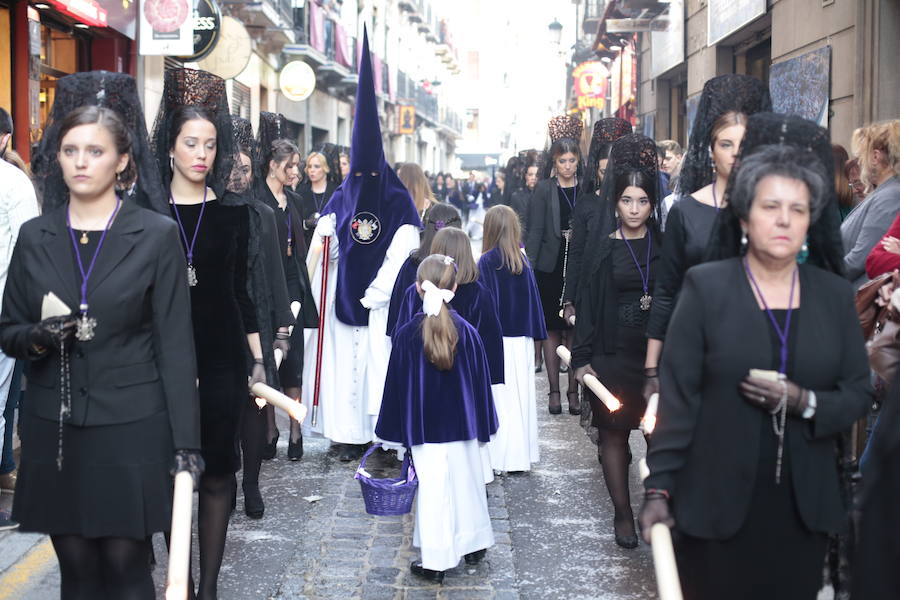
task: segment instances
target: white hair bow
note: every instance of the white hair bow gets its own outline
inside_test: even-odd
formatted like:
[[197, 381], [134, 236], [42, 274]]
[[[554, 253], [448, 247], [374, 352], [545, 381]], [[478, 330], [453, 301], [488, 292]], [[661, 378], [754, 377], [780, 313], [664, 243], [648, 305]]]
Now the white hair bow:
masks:
[[426, 280], [421, 285], [423, 292], [423, 311], [426, 316], [438, 316], [441, 308], [444, 303], [449, 303], [454, 297], [454, 292], [450, 290], [438, 288], [433, 282]]

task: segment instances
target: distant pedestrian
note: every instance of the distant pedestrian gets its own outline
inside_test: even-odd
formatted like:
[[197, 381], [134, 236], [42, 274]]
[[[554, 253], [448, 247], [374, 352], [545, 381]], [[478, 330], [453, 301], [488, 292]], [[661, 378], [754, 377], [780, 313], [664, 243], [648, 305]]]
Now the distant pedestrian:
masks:
[[495, 540], [488, 511], [483, 464], [483, 447], [497, 431], [498, 421], [489, 384], [489, 369], [481, 339], [475, 328], [448, 306], [457, 287], [455, 262], [448, 256], [431, 255], [419, 266], [416, 289], [423, 302], [423, 310], [396, 332], [375, 433], [380, 438], [411, 451], [419, 481], [413, 545], [421, 547], [421, 558], [410, 565], [412, 574], [436, 582], [442, 582], [447, 570], [456, 567], [462, 557], [470, 566], [479, 563]]
[[518, 217], [520, 222], [523, 246], [527, 231], [527, 221], [529, 206], [534, 189], [538, 181], [539, 164], [530, 164], [524, 169], [523, 173], [524, 179], [522, 187], [513, 192], [511, 196], [509, 205], [514, 211]]

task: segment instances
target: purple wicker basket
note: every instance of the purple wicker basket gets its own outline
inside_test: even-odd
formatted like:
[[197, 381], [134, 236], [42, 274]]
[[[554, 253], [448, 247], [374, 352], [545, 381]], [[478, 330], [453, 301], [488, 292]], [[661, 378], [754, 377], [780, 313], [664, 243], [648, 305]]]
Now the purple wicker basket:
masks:
[[375, 479], [365, 472], [365, 465], [368, 458], [374, 451], [381, 447], [381, 444], [375, 444], [364, 454], [355, 475], [360, 484], [367, 514], [383, 516], [403, 515], [411, 511], [418, 484], [418, 480], [411, 458], [411, 451], [407, 450], [401, 468], [401, 477], [395, 478]]

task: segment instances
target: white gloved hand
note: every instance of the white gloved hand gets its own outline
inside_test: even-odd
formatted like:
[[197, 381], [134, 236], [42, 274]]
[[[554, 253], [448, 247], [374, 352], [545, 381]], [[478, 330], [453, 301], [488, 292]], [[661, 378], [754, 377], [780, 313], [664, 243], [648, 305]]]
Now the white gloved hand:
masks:
[[321, 237], [333, 237], [336, 229], [336, 216], [333, 212], [329, 214], [321, 216], [318, 221], [315, 230], [315, 234]]

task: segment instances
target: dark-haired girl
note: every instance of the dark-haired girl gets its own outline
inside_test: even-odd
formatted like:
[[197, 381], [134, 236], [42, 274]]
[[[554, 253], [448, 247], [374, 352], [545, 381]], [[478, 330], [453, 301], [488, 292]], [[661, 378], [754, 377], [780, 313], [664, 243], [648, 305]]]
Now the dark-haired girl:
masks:
[[[198, 477], [202, 469], [195, 361], [185, 259], [179, 250], [178, 229], [170, 219], [122, 199], [136, 177], [130, 134], [116, 112], [87, 105], [56, 122], [47, 139], [59, 139], [58, 148], [41, 147], [39, 151], [62, 175], [64, 190], [44, 189], [45, 214], [23, 225], [11, 260], [0, 325], [0, 344], [6, 354], [25, 361], [29, 384], [21, 410], [22, 452], [13, 513], [22, 530], [49, 534], [59, 560], [62, 598], [155, 598], [150, 570], [151, 534], [169, 529], [172, 463]], [[46, 312], [42, 307], [42, 298], [51, 292], [68, 308]]]
[[[596, 249], [581, 293], [573, 347], [572, 365], [580, 382], [586, 372], [595, 375], [624, 406], [613, 413], [592, 393], [586, 389], [592, 417], [591, 425], [599, 430], [600, 453], [605, 482], [615, 509], [614, 528], [616, 544], [626, 548], [634, 548], [638, 545], [629, 495], [628, 472], [629, 454], [628, 439], [631, 431], [638, 427], [646, 406], [643, 396], [645, 336], [652, 292], [662, 241], [654, 215], [657, 199], [656, 169], [637, 170], [633, 164], [616, 165], [610, 197], [600, 200], [614, 206], [615, 220], [598, 217], [607, 233]], [[626, 136], [623, 142], [632, 138], [646, 140], [651, 159], [655, 163], [652, 139]]]
[[419, 265], [416, 289], [422, 300], [422, 310], [395, 332], [380, 412], [375, 432], [379, 438], [403, 447], [412, 453], [419, 481], [413, 545], [421, 547], [421, 559], [410, 564], [412, 574], [437, 582], [443, 581], [445, 570], [455, 568], [463, 557], [467, 564], [478, 564], [494, 541], [485, 491], [482, 448], [497, 431], [497, 419], [489, 383], [488, 365], [481, 339], [475, 328], [448, 306], [457, 288], [457, 272], [451, 257], [436, 254], [428, 257]]
[[[570, 327], [561, 317], [564, 288], [564, 277], [568, 255], [572, 216], [578, 194], [578, 177], [581, 166], [581, 152], [577, 142], [573, 139], [563, 137], [554, 142], [548, 153], [551, 176], [537, 184], [530, 202], [527, 234], [525, 246], [529, 260], [533, 266], [543, 308], [548, 337], [543, 343], [543, 351], [550, 389], [548, 403], [550, 414], [560, 414], [562, 410], [559, 382], [560, 361], [555, 350], [561, 344], [571, 345], [567, 333]], [[581, 410], [577, 384], [571, 371], [567, 393], [570, 414], [579, 414]]]
[[225, 190], [233, 160], [233, 135], [223, 81], [207, 72], [184, 69], [167, 72], [165, 93], [154, 137], [158, 162], [169, 191], [171, 215], [178, 225], [183, 249], [187, 258], [185, 277], [191, 291], [191, 314], [197, 357], [201, 418], [202, 454], [207, 467], [199, 486], [198, 532], [200, 549], [200, 578], [197, 596], [202, 599], [215, 598], [239, 463], [237, 444], [240, 419], [248, 394], [248, 372], [252, 383], [266, 379], [256, 310], [248, 291], [248, 257], [250, 237], [250, 213], [245, 199]]

